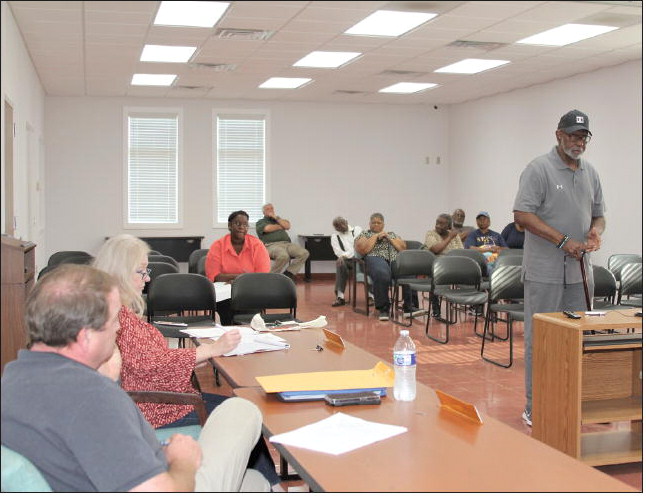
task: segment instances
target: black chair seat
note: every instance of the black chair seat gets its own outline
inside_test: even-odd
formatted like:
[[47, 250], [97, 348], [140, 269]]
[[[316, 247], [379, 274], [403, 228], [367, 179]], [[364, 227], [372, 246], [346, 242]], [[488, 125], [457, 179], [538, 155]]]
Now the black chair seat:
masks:
[[491, 304], [489, 307], [490, 310], [495, 313], [500, 312], [511, 312], [518, 311], [522, 312], [524, 307], [524, 303], [498, 303], [496, 304]]

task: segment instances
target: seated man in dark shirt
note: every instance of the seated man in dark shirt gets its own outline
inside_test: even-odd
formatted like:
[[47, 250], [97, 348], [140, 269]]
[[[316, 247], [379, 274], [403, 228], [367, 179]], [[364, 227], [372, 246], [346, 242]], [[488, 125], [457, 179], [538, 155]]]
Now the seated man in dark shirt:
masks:
[[489, 272], [493, 269], [493, 265], [499, 253], [504, 249], [508, 248], [506, 242], [498, 232], [488, 229], [491, 223], [489, 214], [485, 211], [482, 211], [477, 214], [476, 221], [478, 228], [469, 233], [464, 243], [465, 248], [473, 249], [483, 253], [487, 261]]
[[27, 299], [26, 322], [31, 345], [29, 350], [19, 350], [18, 359], [6, 365], [1, 382], [1, 440], [3, 445], [29, 459], [39, 469], [54, 492], [118, 492], [135, 491], [150, 492], [229, 491], [269, 491], [269, 483], [256, 471], [246, 469], [247, 460], [260, 435], [262, 419], [259, 411], [252, 403], [238, 398], [227, 399], [211, 413], [197, 441], [187, 435], [173, 434], [164, 447], [157, 439], [154, 430], [128, 395], [117, 383], [119, 366], [105, 368], [106, 376], [97, 370], [120, 355], [114, 350], [121, 303], [117, 280], [104, 272], [86, 265], [61, 265], [39, 280]]
[[523, 249], [524, 243], [525, 229], [515, 222], [511, 222], [505, 227], [501, 233], [501, 235], [509, 248], [519, 249]]
[[271, 272], [276, 273], [283, 273], [295, 281], [296, 275], [301, 269], [309, 256], [309, 252], [298, 244], [292, 243], [287, 231], [291, 228], [291, 223], [286, 219], [280, 217], [275, 213], [274, 206], [270, 203], [263, 206], [263, 213], [264, 217], [256, 222], [256, 231], [259, 238], [265, 245], [269, 254], [270, 259], [274, 261], [271, 268]]

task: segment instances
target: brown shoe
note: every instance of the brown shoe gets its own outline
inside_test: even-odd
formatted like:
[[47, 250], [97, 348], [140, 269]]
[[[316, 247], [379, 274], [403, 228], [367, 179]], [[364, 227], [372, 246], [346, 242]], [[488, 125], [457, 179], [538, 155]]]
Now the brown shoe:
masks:
[[331, 306], [334, 307], [344, 306], [346, 303], [344, 299], [340, 297], [337, 297], [335, 301]]

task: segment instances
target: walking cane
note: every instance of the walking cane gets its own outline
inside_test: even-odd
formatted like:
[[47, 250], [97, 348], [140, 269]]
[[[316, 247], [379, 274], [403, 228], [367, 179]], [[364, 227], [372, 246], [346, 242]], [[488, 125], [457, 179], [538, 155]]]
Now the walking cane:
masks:
[[590, 311], [592, 310], [591, 303], [587, 281], [587, 277], [585, 268], [584, 264], [585, 250], [580, 259], [580, 266], [585, 294], [587, 310]]

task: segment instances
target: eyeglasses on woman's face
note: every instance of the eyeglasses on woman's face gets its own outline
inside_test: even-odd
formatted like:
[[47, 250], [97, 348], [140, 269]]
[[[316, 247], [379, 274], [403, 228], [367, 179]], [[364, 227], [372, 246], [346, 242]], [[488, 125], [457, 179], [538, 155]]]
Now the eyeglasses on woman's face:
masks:
[[152, 269], [148, 268], [144, 269], [141, 269], [136, 271], [137, 274], [141, 275], [143, 281], [144, 279], [145, 281], [146, 277], [149, 277], [152, 271]]

